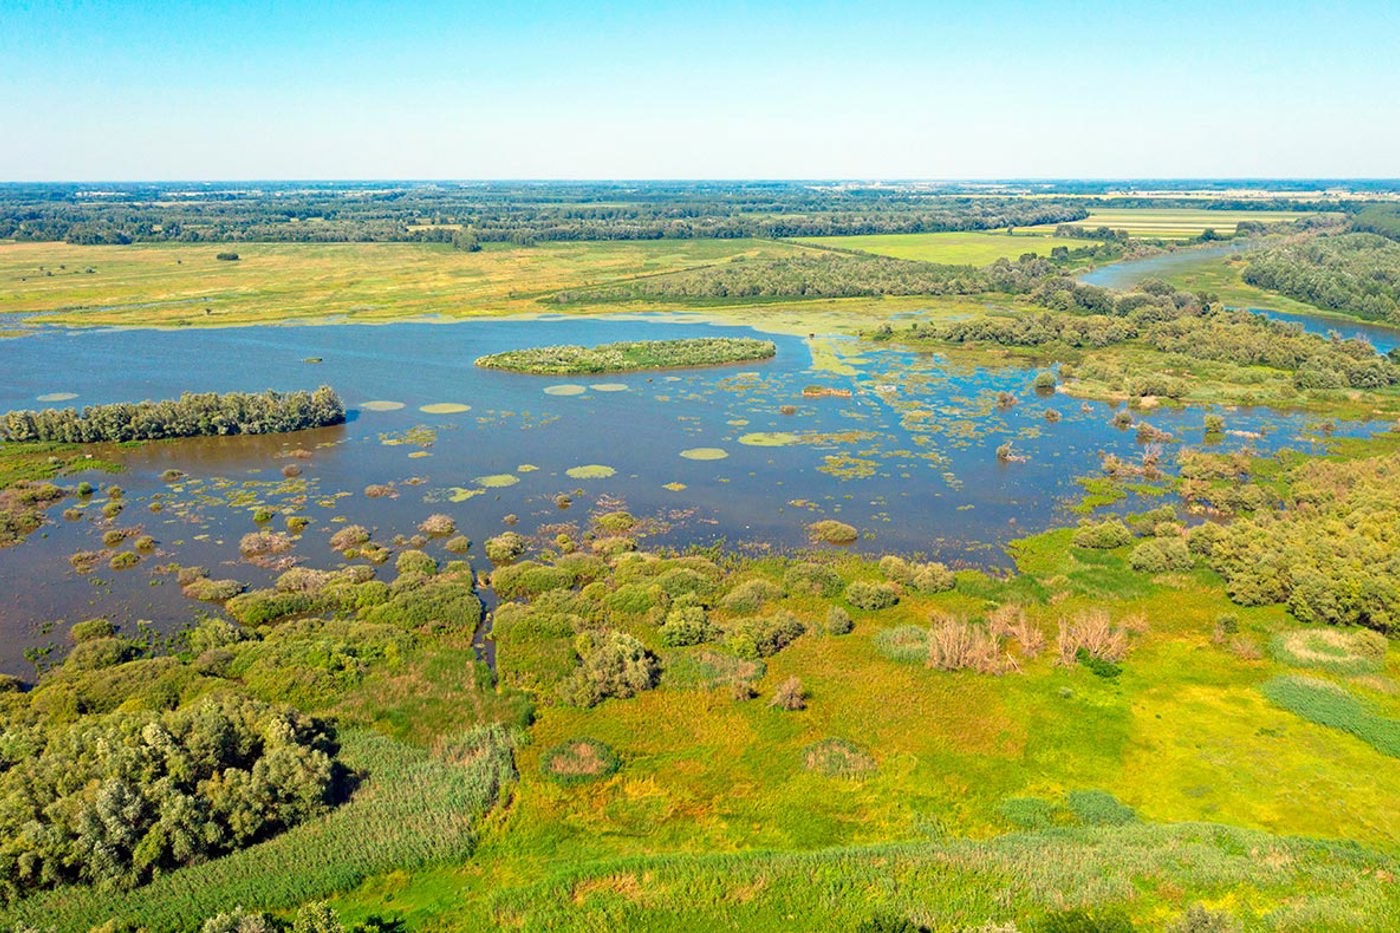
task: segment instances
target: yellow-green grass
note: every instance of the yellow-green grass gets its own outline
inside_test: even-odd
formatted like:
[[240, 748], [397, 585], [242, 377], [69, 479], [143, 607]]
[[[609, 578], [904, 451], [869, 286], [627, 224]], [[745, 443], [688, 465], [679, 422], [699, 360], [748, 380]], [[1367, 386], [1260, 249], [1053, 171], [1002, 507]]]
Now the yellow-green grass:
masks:
[[1180, 288], [1194, 292], [1205, 291], [1218, 295], [1221, 301], [1232, 307], [1265, 308], [1282, 312], [1334, 317], [1339, 321], [1356, 323], [1357, 318], [1318, 307], [1271, 290], [1258, 287], [1245, 282], [1242, 277], [1247, 264], [1247, 255], [1215, 255], [1202, 255], [1194, 264], [1174, 268], [1162, 277]]
[[856, 250], [895, 258], [950, 265], [984, 266], [1003, 258], [1014, 260], [1026, 252], [1048, 257], [1053, 248], [1062, 246], [1072, 250], [1094, 245], [1093, 241], [1057, 237], [1040, 233], [1016, 233], [1010, 236], [1004, 231], [991, 232], [957, 232], [816, 237], [799, 239], [795, 242], [835, 248]]
[[[371, 321], [438, 315], [457, 317], [541, 311], [538, 299], [565, 288], [577, 288], [695, 267], [742, 256], [769, 257], [790, 254], [801, 247], [760, 240], [669, 240], [543, 244], [529, 249], [494, 243], [478, 253], [461, 252], [441, 244], [366, 243], [272, 243], [79, 246], [57, 243], [0, 244], [0, 311], [24, 314], [48, 312], [44, 321], [68, 324], [156, 326], [306, 322], [336, 318]], [[232, 248], [240, 260], [220, 261], [215, 255]]]
[[[690, 692], [666, 687], [588, 709], [544, 707], [517, 757], [522, 778], [511, 808], [494, 820], [470, 866], [384, 878], [343, 901], [352, 910], [367, 910], [388, 892], [413, 919], [446, 924], [485, 923], [481, 906], [495, 894], [613, 859], [765, 850], [808, 851], [939, 834], [984, 840], [1013, 829], [1000, 812], [1005, 798], [1032, 796], [1054, 801], [1079, 788], [1108, 790], [1149, 822], [1215, 822], [1278, 834], [1349, 840], [1392, 852], [1400, 846], [1400, 773], [1394, 761], [1353, 736], [1305, 721], [1265, 700], [1259, 685], [1291, 669], [1266, 657], [1251, 660], [1211, 637], [1221, 613], [1238, 616], [1241, 635], [1265, 646], [1274, 633], [1295, 627], [1280, 606], [1244, 610], [1227, 600], [1218, 578], [1207, 571], [1150, 578], [1127, 570], [1124, 550], [1105, 553], [1071, 548], [1065, 530], [1022, 542], [1016, 549], [1021, 575], [1006, 581], [962, 572], [957, 592], [932, 596], [907, 595], [896, 608], [856, 614], [856, 632], [842, 638], [810, 634], [769, 660], [757, 700], [735, 703], [725, 687]], [[1033, 599], [1029, 614], [1051, 638], [1046, 652], [1005, 677], [946, 672], [890, 660], [876, 648], [876, 633], [898, 625], [927, 625], [934, 611], [980, 615], [989, 604]], [[1114, 680], [1053, 664], [1056, 621], [1092, 607], [1105, 607], [1117, 621], [1140, 613], [1149, 623]], [[619, 773], [598, 783], [564, 788], [539, 774], [540, 754], [579, 736], [605, 741], [623, 757]], [[826, 738], [846, 739], [869, 751], [879, 766], [874, 774], [834, 779], [803, 769], [802, 749]], [[783, 713], [766, 704], [776, 684], [796, 674], [810, 693], [805, 712]], [[819, 618], [827, 602], [791, 597], [784, 603], [806, 619]], [[843, 570], [847, 577], [869, 578], [873, 569], [852, 559]], [[1386, 677], [1400, 669], [1393, 650]]]
[[1272, 223], [1293, 220], [1306, 215], [1301, 212], [1279, 211], [1221, 210], [1185, 208], [1128, 208], [1095, 210], [1086, 219], [1074, 222], [1074, 226], [1089, 229], [1108, 227], [1115, 230], [1127, 230], [1131, 236], [1144, 238], [1187, 239], [1198, 236], [1208, 228], [1221, 235], [1232, 235], [1240, 221], [1253, 221]]

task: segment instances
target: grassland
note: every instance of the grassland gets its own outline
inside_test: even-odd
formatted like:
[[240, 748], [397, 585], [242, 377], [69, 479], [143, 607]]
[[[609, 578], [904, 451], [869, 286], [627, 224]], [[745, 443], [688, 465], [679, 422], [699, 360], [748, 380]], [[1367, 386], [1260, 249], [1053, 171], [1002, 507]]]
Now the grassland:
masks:
[[1294, 220], [1305, 215], [1297, 212], [1281, 211], [1239, 211], [1181, 208], [1129, 208], [1095, 210], [1085, 220], [1073, 222], [1073, 226], [1091, 230], [1101, 227], [1127, 231], [1131, 236], [1152, 239], [1188, 239], [1200, 236], [1207, 228], [1223, 236], [1234, 234], [1237, 224], [1242, 221], [1273, 223]]
[[1094, 241], [1055, 237], [1052, 229], [1049, 234], [1018, 231], [1014, 236], [1004, 232], [964, 232], [868, 235], [802, 238], [793, 241], [834, 248], [856, 250], [895, 258], [941, 264], [983, 266], [1002, 258], [1013, 260], [1026, 253], [1048, 256], [1053, 248], [1081, 249]]
[[78, 246], [56, 243], [0, 244], [0, 312], [24, 315], [43, 314], [45, 322], [90, 325], [173, 326], [299, 322], [310, 323], [332, 319], [369, 322], [427, 316], [466, 317], [495, 314], [540, 312], [538, 299], [567, 287], [575, 288], [702, 266], [739, 256], [770, 258], [801, 252], [801, 248], [771, 241], [743, 240], [669, 240], [595, 243], [552, 243], [526, 248], [492, 244], [473, 254], [444, 245], [379, 243], [294, 244], [237, 243], [238, 262], [216, 260], [221, 245]]

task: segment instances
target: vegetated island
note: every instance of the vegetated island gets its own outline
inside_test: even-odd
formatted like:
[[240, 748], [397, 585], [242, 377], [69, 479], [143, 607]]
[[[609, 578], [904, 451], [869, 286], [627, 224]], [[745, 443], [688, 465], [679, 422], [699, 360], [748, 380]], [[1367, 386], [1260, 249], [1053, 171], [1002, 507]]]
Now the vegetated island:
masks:
[[620, 342], [595, 346], [561, 345], [516, 350], [483, 356], [475, 361], [477, 366], [529, 374], [551, 375], [604, 373], [706, 366], [761, 360], [775, 357], [777, 346], [771, 341], [748, 338], [692, 338], [686, 339]]
[[0, 440], [8, 442], [49, 441], [72, 443], [114, 442], [214, 435], [279, 433], [340, 424], [346, 420], [344, 404], [332, 388], [324, 385], [312, 391], [245, 393], [183, 393], [179, 399], [89, 406], [79, 411], [73, 408], [11, 411], [0, 417]]

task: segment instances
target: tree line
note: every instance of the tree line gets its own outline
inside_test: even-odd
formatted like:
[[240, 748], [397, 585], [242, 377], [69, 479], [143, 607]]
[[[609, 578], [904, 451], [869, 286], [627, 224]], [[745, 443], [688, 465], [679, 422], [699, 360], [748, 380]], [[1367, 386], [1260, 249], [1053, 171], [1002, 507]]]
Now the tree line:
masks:
[[0, 439], [8, 442], [51, 441], [70, 443], [112, 442], [212, 435], [280, 433], [344, 423], [346, 415], [342, 401], [331, 387], [324, 385], [313, 391], [245, 393], [183, 393], [178, 399], [88, 406], [80, 411], [74, 408], [8, 411], [0, 420]]

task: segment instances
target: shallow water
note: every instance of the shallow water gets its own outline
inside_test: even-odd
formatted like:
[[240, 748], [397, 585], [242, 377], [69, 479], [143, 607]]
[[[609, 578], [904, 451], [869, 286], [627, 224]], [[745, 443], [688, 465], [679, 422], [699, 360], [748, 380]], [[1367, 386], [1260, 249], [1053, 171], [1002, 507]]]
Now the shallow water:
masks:
[[[593, 377], [537, 377], [474, 368], [475, 357], [516, 347], [694, 336], [761, 336], [745, 328], [645, 319], [574, 318], [168, 331], [43, 329], [35, 336], [0, 343], [0, 410], [43, 407], [40, 396], [75, 395], [58, 407], [175, 396], [182, 392], [337, 387], [351, 412], [346, 426], [275, 437], [203, 438], [160, 443], [125, 452], [126, 473], [88, 476], [98, 486], [114, 481], [126, 490], [126, 510], [112, 522], [102, 520], [100, 491], [75, 522], [53, 509], [44, 528], [21, 546], [0, 550], [0, 575], [8, 594], [0, 604], [0, 670], [32, 674], [24, 649], [58, 642], [66, 630], [44, 624], [103, 615], [129, 627], [143, 618], [165, 632], [191, 620], [203, 606], [183, 598], [172, 576], [153, 572], [166, 561], [206, 566], [211, 576], [264, 585], [276, 572], [238, 561], [237, 539], [255, 529], [254, 507], [275, 508], [274, 531], [290, 513], [313, 519], [289, 555], [308, 566], [329, 568], [341, 562], [326, 541], [346, 521], [372, 527], [379, 543], [410, 534], [429, 513], [446, 512], [476, 544], [505, 529], [505, 516], [518, 515], [516, 530], [529, 535], [555, 523], [587, 527], [589, 511], [622, 507], [651, 520], [648, 546], [725, 542], [759, 549], [804, 547], [807, 523], [833, 516], [861, 528], [864, 553], [909, 552], [985, 566], [1007, 566], [1006, 541], [1074, 520], [1066, 508], [1081, 492], [1075, 477], [1096, 473], [1103, 452], [1136, 459], [1141, 449], [1133, 434], [1110, 426], [1111, 406], [1034, 393], [1028, 370], [953, 370], [931, 355], [833, 342], [846, 375], [815, 370], [804, 340], [777, 336], [778, 356], [761, 364]], [[103, 558], [88, 575], [70, 568], [69, 554], [100, 550], [103, 531], [134, 526], [158, 538], [161, 550], [130, 571], [111, 571]], [[1259, 409], [1227, 413], [1230, 429], [1264, 434], [1258, 439], [1226, 437], [1216, 448], [1306, 446], [1306, 418]], [[1189, 443], [1201, 441], [1204, 410], [1154, 412], [1142, 417]], [[1008, 440], [1025, 462], [999, 463], [994, 450]], [[802, 390], [813, 385], [850, 396], [809, 397]], [[1020, 404], [998, 408], [1000, 391], [1016, 393]], [[170, 467], [189, 475], [173, 484], [159, 478]], [[391, 487], [388, 497], [366, 496], [371, 484]], [[1364, 424], [1343, 424], [1340, 434], [1369, 431]], [[302, 474], [284, 479], [282, 467], [295, 463]], [[559, 493], [574, 498], [568, 510], [554, 504]], [[1048, 406], [1063, 414], [1058, 424], [1044, 419]], [[427, 549], [446, 559], [438, 541]]]

